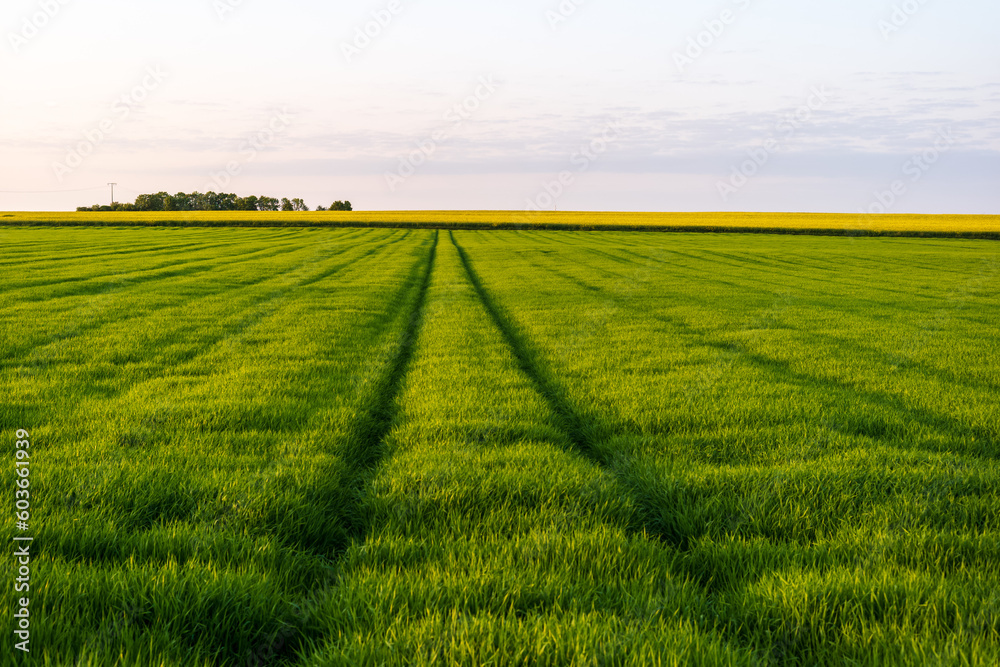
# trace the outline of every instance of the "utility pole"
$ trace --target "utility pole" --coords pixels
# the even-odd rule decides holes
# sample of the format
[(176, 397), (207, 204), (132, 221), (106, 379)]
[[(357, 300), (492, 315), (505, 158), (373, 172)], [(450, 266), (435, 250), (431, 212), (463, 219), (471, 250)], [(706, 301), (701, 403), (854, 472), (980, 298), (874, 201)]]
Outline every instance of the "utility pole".
[(115, 202), (114, 197), (114, 186), (118, 184), (116, 183), (109, 183), (107, 184), (111, 186), (111, 205), (113, 206)]

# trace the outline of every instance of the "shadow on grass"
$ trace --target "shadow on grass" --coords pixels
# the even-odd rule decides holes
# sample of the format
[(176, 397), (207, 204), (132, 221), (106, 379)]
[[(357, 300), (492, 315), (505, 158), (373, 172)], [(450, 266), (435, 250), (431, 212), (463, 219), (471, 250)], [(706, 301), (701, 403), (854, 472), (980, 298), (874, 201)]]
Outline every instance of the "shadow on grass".
[(426, 260), (417, 293), (407, 314), (407, 322), (396, 352), (387, 369), (372, 391), (373, 399), (347, 439), (347, 446), (342, 454), (355, 492), (352, 507), (346, 514), (351, 518), (349, 534), (356, 538), (363, 536), (367, 527), (364, 517), (360, 515), (360, 502), (364, 485), (385, 454), (384, 439), (398, 419), (398, 409), (397, 398), (412, 358), (424, 317), (426, 300), (434, 267), (438, 237), (437, 231)]
[[(953, 442), (964, 437), (974, 438), (978, 445), (961, 447), (961, 453), (988, 460), (995, 460), (998, 456), (996, 431), (980, 424), (968, 424), (946, 413), (917, 405), (904, 397), (887, 391), (868, 389), (849, 381), (795, 370), (790, 362), (756, 352), (745, 342), (729, 341), (677, 318), (647, 311), (647, 316), (659, 321), (700, 347), (713, 349), (732, 356), (732, 363), (745, 362), (777, 382), (820, 391), (837, 400), (838, 407), (831, 419), (841, 424), (846, 433), (875, 440), (898, 449), (916, 449), (934, 453), (948, 452), (950, 444), (935, 446), (915, 441), (910, 434), (913, 425), (920, 425), (935, 435)], [(967, 381), (950, 372), (917, 361), (908, 363), (924, 374), (948, 383), (959, 384), (978, 391), (996, 389), (995, 385), (987, 381), (976, 384)], [(831, 339), (852, 354), (858, 349), (881, 356), (887, 373), (894, 361), (888, 354), (874, 347), (826, 334), (817, 334), (796, 330), (796, 335)], [(590, 292), (601, 291), (599, 287), (547, 265), (531, 263), (537, 267)], [(627, 297), (604, 290), (603, 297), (626, 311), (635, 311), (636, 305)], [(597, 265), (586, 263), (589, 269), (617, 275)], [(770, 323), (764, 322), (763, 328), (773, 328)]]
[[(408, 370), (423, 320), (426, 298), (435, 261), (437, 238), (437, 234), (421, 244), (410, 271), (388, 298), (389, 313), (381, 313), (365, 328), (371, 342), (382, 341), (387, 333), (402, 330), (372, 387), (366, 391), (355, 425), (336, 449), (331, 449), (325, 471), (298, 492), (274, 496), (256, 526), (275, 540), (287, 569), (278, 569), (269, 585), (263, 578), (255, 583), (270, 596), (262, 598), (234, 589), (209, 600), (199, 586), (202, 569), (192, 570), (181, 584), (180, 600), (193, 610), (170, 630), (178, 636), (173, 655), (189, 664), (242, 665), (293, 665), (308, 644), (323, 635), (318, 613), (325, 599), (336, 591), (337, 561), (351, 544), (364, 538), (370, 526), (362, 507), (367, 484), (385, 455), (384, 438), (398, 419), (397, 397)], [(210, 563), (226, 554), (230, 547), (238, 552), (248, 534), (231, 532), (224, 515), (219, 526), (191, 541), (180, 553), (169, 550), (153, 553), (145, 562), (177, 559), (184, 564), (203, 548), (197, 559)], [(171, 521), (188, 521), (198, 505), (198, 498), (181, 496), (187, 491), (179, 486), (139, 513), (134, 513), (126, 530), (135, 534), (161, 524), (166, 516)], [(127, 544), (111, 545), (119, 530), (92, 533), (93, 541), (82, 555), (70, 540), (55, 544), (48, 555), (96, 567), (128, 558)], [(120, 601), (93, 600), (88, 613), (96, 616), (99, 636), (115, 638), (111, 645), (122, 642), (113, 620), (123, 615)], [(154, 630), (163, 631), (162, 623), (149, 621)], [(140, 624), (135, 619), (128, 625), (135, 630)]]
[[(346, 445), (337, 453), (342, 464), (336, 482), (320, 490), (312, 498), (313, 504), (323, 507), (327, 514), (326, 520), (304, 532), (282, 536), (287, 545), (335, 558), (343, 554), (352, 544), (363, 541), (370, 528), (364, 509), (366, 487), (386, 455), (385, 438), (398, 420), (399, 407), (397, 399), (410, 365), (425, 315), (425, 307), (435, 261), (439, 233), (435, 232), (432, 244), (424, 262), (415, 297), (411, 301), (404, 298), (414, 287), (412, 278), (399, 297), (410, 306), (404, 315), (407, 319), (395, 353), (370, 393), (371, 397), (346, 439)], [(294, 662), (311, 640), (317, 639), (323, 634), (313, 615), (327, 595), (333, 593), (328, 581), (326, 587), (301, 601), (293, 618), (275, 633), (271, 642), (261, 645), (245, 662), (250, 665), (286, 664)]]
[(521, 369), (547, 403), (575, 449), (599, 466), (608, 470), (618, 478), (631, 493), (644, 518), (641, 527), (632, 527), (637, 530), (644, 530), (680, 550), (688, 549), (688, 536), (661, 523), (652, 521), (648, 518), (662, 514), (651, 506), (652, 499), (641, 491), (639, 482), (627, 473), (629, 466), (623, 466), (606, 451), (594, 445), (603, 439), (603, 429), (596, 425), (596, 420), (586, 418), (577, 412), (564, 397), (564, 393), (556, 382), (543, 371), (538, 359), (538, 355), (485, 289), (466, 252), (456, 241), (453, 234), (449, 233), (470, 282), (487, 312), (503, 336)]

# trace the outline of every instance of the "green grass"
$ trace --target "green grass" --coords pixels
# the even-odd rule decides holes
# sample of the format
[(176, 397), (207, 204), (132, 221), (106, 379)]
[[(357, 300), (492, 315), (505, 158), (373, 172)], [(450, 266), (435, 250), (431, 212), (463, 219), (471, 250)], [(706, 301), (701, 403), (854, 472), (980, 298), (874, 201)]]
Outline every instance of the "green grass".
[[(992, 241), (735, 235), (348, 229), (6, 229), (0, 267), (0, 425), (12, 454), (1, 475), (13, 505), (13, 430), (26, 427), (32, 434), (32, 664), (129, 665), (887, 665), (992, 665), (1000, 662), (1000, 341), (1000, 249)], [(7, 558), (0, 575), (12, 583), (16, 566)], [(4, 519), (5, 535), (15, 535), (12, 510)], [(22, 664), (11, 648), (0, 664)], [(14, 627), (9, 603), (3, 627)]]

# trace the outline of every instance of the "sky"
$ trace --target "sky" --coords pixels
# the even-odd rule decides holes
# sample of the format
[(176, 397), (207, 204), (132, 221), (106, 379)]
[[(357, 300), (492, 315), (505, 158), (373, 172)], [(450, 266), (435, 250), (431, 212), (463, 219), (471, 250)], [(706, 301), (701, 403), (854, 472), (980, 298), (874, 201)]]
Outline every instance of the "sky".
[(1000, 4), (993, 0), (527, 0), (383, 0), (335, 3), (305, 0), (5, 0), (0, 13), (0, 71), (4, 85), (0, 116), (0, 210), (64, 210), (111, 200), (109, 182), (116, 182), (115, 200), (132, 201), (140, 192), (209, 190), (304, 199), (312, 207), (345, 198), (358, 210), (447, 209), (682, 211), (801, 211), (857, 213), (1000, 213)]

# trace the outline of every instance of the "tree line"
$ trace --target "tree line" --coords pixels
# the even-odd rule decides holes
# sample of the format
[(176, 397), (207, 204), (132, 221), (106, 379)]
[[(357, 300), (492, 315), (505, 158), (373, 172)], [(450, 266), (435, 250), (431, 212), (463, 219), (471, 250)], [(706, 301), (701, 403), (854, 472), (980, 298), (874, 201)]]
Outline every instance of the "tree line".
[[(95, 205), (88, 207), (78, 207), (76, 211), (126, 211), (130, 212), (161, 211), (309, 211), (310, 209), (301, 198), (276, 198), (264, 196), (256, 196), (240, 197), (233, 193), (197, 192), (188, 194), (180, 192), (173, 195), (163, 192), (152, 194), (140, 194), (133, 203), (114, 203), (110, 205)], [(316, 211), (353, 211), (351, 202), (337, 200), (329, 207), (317, 206)]]

